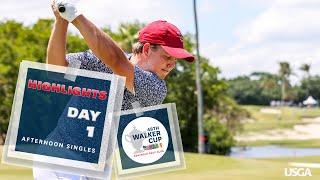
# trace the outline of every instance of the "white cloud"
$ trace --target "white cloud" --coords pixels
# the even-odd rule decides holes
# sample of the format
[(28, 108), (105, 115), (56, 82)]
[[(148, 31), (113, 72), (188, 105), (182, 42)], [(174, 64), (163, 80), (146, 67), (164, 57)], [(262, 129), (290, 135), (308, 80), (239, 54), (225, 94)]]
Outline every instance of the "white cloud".
[[(276, 73), (278, 70), (278, 62), (284, 60), (290, 62), (294, 70), (299, 75), (299, 67), (304, 63), (312, 63), (311, 74), (320, 74), (320, 37), (320, 22), (318, 18), (320, 15), (320, 1), (312, 0), (274, 0), (272, 5), (268, 4), (268, 8), (258, 16), (253, 18), (252, 21), (239, 25), (235, 32), (239, 40), (234, 45), (224, 49), (217, 55), (210, 56), (214, 64), (218, 65), (225, 77), (234, 77), (239, 75), (248, 74), (254, 71), (264, 71)], [(209, 55), (207, 52), (205, 55)]]
[(40, 18), (44, 18), (53, 17), (50, 6), (50, 1), (36, 0), (21, 1), (17, 0), (2, 0), (0, 8), (0, 20), (7, 19), (15, 19), (25, 23), (26, 24), (30, 24), (34, 22), (38, 19)]
[[(141, 0), (137, 1), (129, 0), (119, 0), (115, 1), (111, 0), (72, 0), (78, 3), (79, 7), (85, 15), (97, 25), (101, 27), (107, 25), (111, 25), (113, 28), (118, 26), (120, 22), (132, 22), (137, 19), (141, 22), (148, 22), (160, 19), (168, 20), (179, 27), (183, 26), (185, 22), (190, 22), (190, 19), (187, 19), (183, 13), (179, 13), (179, 2), (167, 0), (158, 1), (148, 0)], [(51, 0), (30, 0), (22, 2), (21, 0), (2, 0), (0, 8), (0, 20), (7, 19), (13, 19), (29, 24), (36, 22), (40, 18), (54, 18), (53, 14), (50, 7)], [(166, 6), (165, 4), (170, 4), (170, 6)]]
[[(133, 0), (119, 0), (115, 1), (111, 0), (70, 0), (68, 1), (76, 2), (78, 7), (83, 14), (95, 24), (99, 27), (111, 26), (112, 29), (116, 29), (120, 23), (129, 22), (133, 22), (137, 20), (140, 22), (146, 23), (161, 19), (166, 20), (174, 24), (184, 33), (194, 31), (192, 11), (192, 2), (184, 3), (182, 6), (180, 1), (160, 0), (162, 1), (147, 0), (141, 0), (137, 1)], [(51, 0), (30, 0), (26, 1), (16, 0), (1, 0), (0, 13), (0, 20), (13, 19), (28, 25), (35, 23), (40, 18), (54, 18), (51, 8)], [(71, 25), (68, 30), (71, 32), (79, 33), (75, 27)], [(191, 21), (193, 25), (189, 25)]]
[(285, 3), (281, 1), (281, 3), (277, 3), (255, 19), (251, 22), (247, 24), (241, 26), (237, 33), (237, 34), (242, 41), (242, 43), (248, 44), (253, 43), (260, 43), (264, 41), (299, 40), (309, 40), (315, 38), (311, 36), (319, 36), (320, 22), (317, 17), (320, 17), (320, 1), (318, 1), (317, 6), (307, 0), (300, 1), (300, 7), (297, 0), (294, 0), (292, 4), (288, 2)]
[(160, 19), (165, 19), (174, 23), (181, 22), (183, 18), (176, 13), (176, 9), (171, 6), (166, 6), (162, 5), (172, 3), (168, 0), (161, 1), (141, 0), (137, 1), (127, 0), (119, 0), (115, 1), (109, 0), (90, 0), (90, 6), (89, 4), (81, 0), (80, 5), (88, 17), (98, 24), (103, 25), (110, 25), (113, 27), (117, 26), (121, 22), (131, 22), (137, 19), (140, 21), (147, 22)]

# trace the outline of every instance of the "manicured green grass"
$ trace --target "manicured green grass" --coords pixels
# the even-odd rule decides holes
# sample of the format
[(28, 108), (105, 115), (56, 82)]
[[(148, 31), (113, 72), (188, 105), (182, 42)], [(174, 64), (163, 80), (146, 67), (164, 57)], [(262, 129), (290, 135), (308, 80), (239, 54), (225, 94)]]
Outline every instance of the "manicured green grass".
[[(173, 172), (165, 174), (159, 175), (150, 176), (150, 179), (167, 179), (165, 180), (174, 179), (181, 179), (185, 180), (198, 179), (208, 179), (213, 180), (217, 179), (236, 180), (245, 180), (268, 179), (289, 179), (293, 177), (284, 177), (284, 168), (288, 167), (288, 163), (293, 161), (298, 162), (305, 162), (302, 158), (296, 159), (278, 160), (262, 159), (264, 160), (250, 159), (239, 159), (227, 157), (219, 156), (207, 155), (187, 154), (186, 156), (188, 167), (186, 170)], [(320, 169), (311, 169), (313, 176), (309, 179), (316, 179), (320, 177)], [(313, 157), (313, 159), (318, 159), (318, 162), (320, 162), (320, 157)], [(148, 179), (146, 178), (140, 178), (143, 179)]]
[[(286, 179), (290, 180), (295, 178), (284, 176), (284, 168), (289, 167), (288, 162), (320, 162), (320, 157), (311, 157), (289, 158), (265, 159), (240, 159), (222, 156), (208, 155), (200, 155), (192, 153), (185, 153), (187, 168), (183, 170), (159, 174), (137, 178), (135, 179), (170, 180), (174, 180), (178, 179), (185, 180), (192, 180), (196, 179), (205, 180), (217, 180), (221, 179), (228, 180), (240, 180), (275, 179), (279, 180)], [(1, 164), (0, 167), (0, 180), (11, 180), (32, 179), (32, 173), (31, 169), (5, 165)], [(315, 180), (320, 178), (320, 169), (311, 169), (313, 177), (305, 177), (305, 179)]]
[(320, 108), (307, 108), (287, 107), (283, 107), (271, 108), (274, 109), (282, 111), (280, 116), (276, 114), (266, 114), (259, 111), (263, 108), (269, 108), (271, 107), (262, 106), (244, 105), (242, 107), (249, 111), (254, 122), (249, 123), (245, 123), (243, 127), (243, 132), (244, 134), (250, 132), (257, 132), (267, 130), (286, 128), (292, 128), (294, 125), (299, 124), (303, 124), (302, 119), (303, 118), (312, 118), (320, 116)]

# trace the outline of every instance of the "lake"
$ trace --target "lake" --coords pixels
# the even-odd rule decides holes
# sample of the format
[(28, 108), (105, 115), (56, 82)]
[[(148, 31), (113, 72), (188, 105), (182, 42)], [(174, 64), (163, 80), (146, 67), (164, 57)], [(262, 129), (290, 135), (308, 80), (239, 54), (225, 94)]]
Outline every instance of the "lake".
[(233, 147), (230, 155), (231, 157), (252, 158), (263, 158), (284, 157), (289, 157), (310, 156), (320, 156), (320, 148), (293, 148), (274, 145), (267, 145), (269, 146), (265, 146), (247, 147), (246, 148), (240, 147)]

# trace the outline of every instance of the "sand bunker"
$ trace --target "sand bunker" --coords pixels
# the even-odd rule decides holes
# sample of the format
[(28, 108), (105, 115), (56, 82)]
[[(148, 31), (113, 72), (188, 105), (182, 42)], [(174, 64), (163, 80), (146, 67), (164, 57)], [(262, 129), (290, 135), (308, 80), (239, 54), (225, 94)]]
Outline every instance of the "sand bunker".
[(320, 117), (316, 117), (318, 118), (312, 118), (314, 119), (308, 118), (302, 119), (302, 122), (307, 124), (300, 125), (296, 125), (291, 129), (282, 129), (268, 130), (263, 132), (255, 133), (256, 132), (249, 133), (245, 135), (239, 135), (234, 138), (238, 141), (249, 141), (268, 140), (272, 141), (281, 140), (301, 140), (316, 139), (320, 139)]

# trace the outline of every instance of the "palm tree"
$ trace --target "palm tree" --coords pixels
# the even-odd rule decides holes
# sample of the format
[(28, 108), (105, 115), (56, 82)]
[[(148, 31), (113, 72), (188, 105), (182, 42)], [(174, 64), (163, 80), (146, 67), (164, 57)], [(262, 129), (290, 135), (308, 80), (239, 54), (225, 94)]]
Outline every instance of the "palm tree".
[(281, 100), (284, 101), (286, 100), (287, 96), (287, 88), (291, 87), (290, 86), (289, 78), (293, 73), (289, 63), (285, 61), (281, 62), (279, 62), (280, 67), (279, 74), (280, 78), (281, 76)]
[(310, 71), (311, 65), (309, 64), (302, 64), (300, 68), (299, 69), (305, 73), (305, 77), (309, 78), (310, 76)]
[(272, 89), (277, 88), (275, 87), (279, 84), (280, 80), (278, 75), (265, 72), (254, 72), (250, 74), (251, 78), (253, 76), (258, 78), (260, 82), (260, 86), (265, 89)]

